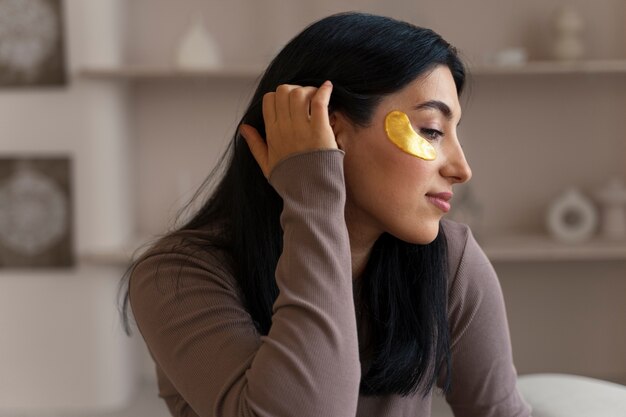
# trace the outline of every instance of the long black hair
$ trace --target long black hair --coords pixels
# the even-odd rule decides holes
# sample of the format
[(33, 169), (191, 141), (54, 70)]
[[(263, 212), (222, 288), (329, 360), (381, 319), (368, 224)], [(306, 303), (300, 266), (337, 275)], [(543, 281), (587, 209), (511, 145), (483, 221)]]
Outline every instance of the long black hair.
[[(318, 86), (328, 78), (334, 86), (329, 110), (342, 112), (355, 124), (367, 126), (377, 105), (385, 95), (396, 92), (441, 64), (452, 72), (458, 94), (462, 92), (465, 79), (465, 68), (455, 49), (433, 31), (386, 17), (357, 13), (341, 13), (323, 19), (311, 25), (289, 42), (266, 69), (240, 123), (252, 124), (264, 137), (265, 132), (262, 111), (262, 96), (283, 83)], [(431, 390), (441, 372), (445, 372), (444, 391), (448, 389), (450, 381), (450, 345), (447, 318), (447, 247), (441, 226), (437, 238), (428, 245), (411, 244), (385, 233), (376, 241), (358, 287), (357, 312), (367, 327), (368, 341), (361, 349), (362, 360), (366, 365), (359, 388), (364, 395), (413, 394), (419, 390), (425, 395)], [(200, 189), (219, 177), (203, 205), (186, 223), (169, 233), (182, 235), (189, 231), (212, 228), (213, 233), (194, 243), (201, 250), (221, 249), (228, 254), (246, 307), (259, 333), (266, 336), (272, 324), (272, 306), (278, 294), (274, 273), (282, 249), (282, 233), (279, 221), (283, 201), (263, 175), (243, 138), (236, 132), (220, 163)], [(127, 271), (125, 275), (122, 311), (126, 325), (128, 304)]]

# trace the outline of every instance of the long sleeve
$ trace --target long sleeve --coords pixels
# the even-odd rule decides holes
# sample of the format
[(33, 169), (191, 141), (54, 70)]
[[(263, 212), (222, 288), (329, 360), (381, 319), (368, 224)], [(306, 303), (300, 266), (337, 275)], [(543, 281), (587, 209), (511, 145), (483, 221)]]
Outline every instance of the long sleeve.
[(130, 284), (130, 301), (137, 325), (158, 367), (161, 394), (175, 416), (229, 417), (240, 416), (284, 417), (354, 416), (356, 412), (360, 374), (357, 333), (352, 290), (349, 240), (344, 218), (345, 190), (343, 175), (343, 152), (336, 150), (320, 150), (292, 156), (280, 162), (271, 174), (270, 182), (283, 199), (284, 205), (281, 220), (284, 247), (275, 272), (279, 295), (273, 307), (272, 326), (267, 336), (259, 336), (242, 304), (236, 283), (226, 264), (216, 255), (190, 253), (186, 249), (152, 251), (132, 272)]
[(449, 244), (452, 280), (449, 287), (449, 319), (451, 335), (452, 365), (452, 387), (446, 398), (456, 417), (526, 417), (530, 415), (530, 409), (524, 401), (516, 388), (517, 375), (513, 363), (509, 331), (502, 292), (494, 269), (466, 226), (451, 222), (444, 222), (444, 228)]

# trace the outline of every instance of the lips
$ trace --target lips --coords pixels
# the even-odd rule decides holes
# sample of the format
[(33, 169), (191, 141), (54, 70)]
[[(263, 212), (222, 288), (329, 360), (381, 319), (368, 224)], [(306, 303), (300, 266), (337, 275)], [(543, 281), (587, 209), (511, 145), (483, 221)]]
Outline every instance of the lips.
[(450, 210), (451, 206), (449, 202), (453, 195), (453, 193), (449, 192), (441, 192), (439, 193), (430, 193), (426, 194), (427, 199), (434, 205), (445, 213), (446, 213)]

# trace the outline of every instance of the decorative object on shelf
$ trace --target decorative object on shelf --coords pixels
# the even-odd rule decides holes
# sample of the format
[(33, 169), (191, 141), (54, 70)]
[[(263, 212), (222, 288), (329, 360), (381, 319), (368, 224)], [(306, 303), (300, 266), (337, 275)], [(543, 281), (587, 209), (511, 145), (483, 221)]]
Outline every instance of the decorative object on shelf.
[(603, 237), (612, 240), (626, 240), (626, 187), (623, 182), (618, 178), (613, 178), (601, 189), (595, 193), (596, 199), (600, 202), (602, 211), (601, 220), (601, 232)]
[(525, 64), (528, 60), (528, 54), (525, 48), (521, 47), (509, 47), (498, 51), (493, 55), (493, 60), (496, 65), (503, 66), (510, 66), (521, 65)]
[(468, 225), (476, 239), (480, 241), (481, 235), (482, 214), (483, 210), (476, 197), (473, 190), (469, 184), (465, 184), (457, 186), (452, 202), (452, 206), (448, 216), (452, 220)]
[(4, 157), (0, 159), (0, 267), (64, 267), (73, 265), (72, 234), (72, 212), (70, 190), (70, 160), (66, 157), (32, 158), (14, 157), (10, 158)]
[(583, 58), (585, 53), (585, 47), (582, 35), (584, 27), (584, 20), (578, 11), (573, 6), (563, 6), (558, 9), (554, 15), (553, 26), (555, 37), (553, 45), (553, 57), (558, 60), (565, 61), (571, 61)]
[(584, 241), (588, 239), (592, 236), (596, 229), (598, 221), (598, 216), (595, 208), (591, 201), (586, 197), (575, 187), (571, 187), (550, 204), (547, 215), (547, 226), (550, 233), (553, 237), (565, 243), (576, 243)]
[(65, 85), (66, 78), (61, 0), (0, 0), (0, 86), (8, 87), (23, 86), (54, 85)]
[(182, 38), (176, 52), (176, 64), (180, 69), (199, 70), (209, 70), (221, 68), (222, 64), (221, 54), (217, 44), (206, 28), (203, 17), (200, 15), (192, 19), (191, 24)]

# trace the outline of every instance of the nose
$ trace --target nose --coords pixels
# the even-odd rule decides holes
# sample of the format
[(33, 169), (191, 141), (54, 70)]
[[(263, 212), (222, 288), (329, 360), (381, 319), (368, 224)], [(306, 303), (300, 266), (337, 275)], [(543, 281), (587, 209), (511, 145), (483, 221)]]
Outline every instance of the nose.
[(462, 148), (456, 137), (455, 140), (450, 142), (450, 147), (447, 151), (447, 157), (445, 162), (442, 166), (441, 171), (442, 176), (446, 177), (453, 183), (464, 183), (470, 180), (472, 176), (472, 171), (466, 159)]

